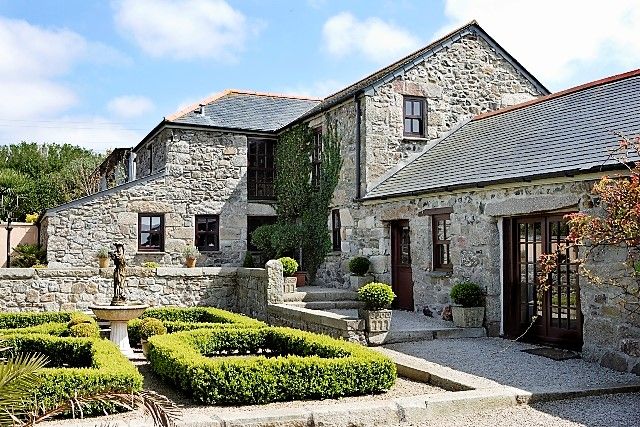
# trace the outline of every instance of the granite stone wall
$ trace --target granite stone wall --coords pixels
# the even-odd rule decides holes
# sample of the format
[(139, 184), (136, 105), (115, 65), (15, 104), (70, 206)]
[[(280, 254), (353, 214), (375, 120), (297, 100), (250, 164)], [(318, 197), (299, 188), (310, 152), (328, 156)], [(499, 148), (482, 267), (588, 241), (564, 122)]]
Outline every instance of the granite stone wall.
[[(66, 267), (83, 267), (96, 265), (96, 253), (100, 247), (123, 242), (130, 266), (140, 265), (146, 261), (154, 261), (164, 265), (179, 265), (183, 263), (182, 250), (186, 245), (195, 243), (195, 215), (206, 214), (220, 215), (220, 251), (202, 253), (197, 265), (210, 266), (238, 266), (242, 264), (247, 242), (247, 215), (275, 215), (275, 210), (268, 204), (248, 203), (246, 186), (247, 142), (245, 135), (230, 133), (166, 129), (153, 141), (163, 141), (167, 149), (162, 170), (134, 181), (70, 203), (48, 211), (43, 233), (47, 244), (49, 266), (53, 268)], [(164, 213), (165, 225), (164, 251), (160, 253), (138, 252), (138, 217), (140, 213)]]

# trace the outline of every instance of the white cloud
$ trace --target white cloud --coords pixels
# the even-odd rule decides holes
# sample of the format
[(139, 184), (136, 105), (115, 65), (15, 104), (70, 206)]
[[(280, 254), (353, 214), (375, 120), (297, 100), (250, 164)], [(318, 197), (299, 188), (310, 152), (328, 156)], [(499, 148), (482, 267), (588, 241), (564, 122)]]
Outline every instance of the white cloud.
[(119, 117), (126, 118), (131, 118), (141, 116), (150, 112), (155, 109), (154, 103), (148, 98), (143, 96), (129, 95), (115, 97), (107, 103), (107, 109), (113, 114)]
[(346, 87), (345, 83), (332, 79), (327, 79), (325, 80), (320, 80), (306, 84), (300, 84), (293, 86), (289, 86), (275, 91), (278, 93), (288, 94), (314, 98), (324, 98)]
[(234, 59), (236, 52), (243, 49), (248, 38), (259, 30), (260, 24), (251, 22), (240, 12), (236, 10), (223, 0), (119, 0), (114, 2), (116, 24), (125, 35), (133, 40), (144, 51), (153, 57), (167, 57), (175, 59), (210, 58), (225, 60)]
[(612, 65), (626, 69), (640, 66), (640, 38), (637, 31), (640, 26), (640, 4), (635, 0), (618, 0), (610, 4), (586, 2), (582, 0), (539, 0), (533, 4), (527, 0), (446, 0), (445, 15), (451, 20), (438, 34), (443, 34), (472, 19), (477, 19), (481, 26), (533, 74), (545, 83), (563, 86), (587, 65), (592, 66)]
[(360, 21), (348, 12), (343, 12), (328, 19), (323, 26), (322, 34), (326, 50), (333, 56), (342, 57), (356, 53), (360, 54), (370, 60), (381, 63), (396, 59), (418, 48), (420, 44), (419, 40), (408, 31), (383, 21), (375, 16)]

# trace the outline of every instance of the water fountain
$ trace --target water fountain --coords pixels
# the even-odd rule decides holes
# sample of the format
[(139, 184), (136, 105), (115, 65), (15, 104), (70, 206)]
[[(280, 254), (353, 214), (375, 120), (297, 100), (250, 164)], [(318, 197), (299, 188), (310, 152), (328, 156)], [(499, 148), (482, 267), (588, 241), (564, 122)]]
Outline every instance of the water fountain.
[(129, 341), (127, 326), (128, 321), (140, 316), (148, 306), (146, 305), (127, 305), (125, 293), (126, 273), (126, 262), (124, 254), (124, 244), (115, 243), (116, 251), (108, 254), (115, 264), (113, 279), (113, 297), (110, 305), (97, 305), (88, 307), (93, 311), (97, 318), (109, 321), (111, 330), (110, 335), (110, 340), (116, 344), (127, 357), (134, 357), (134, 353), (130, 346)]

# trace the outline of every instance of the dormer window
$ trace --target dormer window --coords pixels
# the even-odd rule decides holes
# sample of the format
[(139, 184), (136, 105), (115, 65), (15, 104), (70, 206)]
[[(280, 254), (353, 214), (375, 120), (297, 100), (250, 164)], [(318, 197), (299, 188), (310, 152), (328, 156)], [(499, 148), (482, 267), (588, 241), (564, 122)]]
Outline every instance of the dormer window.
[(426, 103), (424, 98), (412, 97), (404, 97), (404, 130), (403, 132), (404, 136), (417, 137), (424, 137), (425, 105)]

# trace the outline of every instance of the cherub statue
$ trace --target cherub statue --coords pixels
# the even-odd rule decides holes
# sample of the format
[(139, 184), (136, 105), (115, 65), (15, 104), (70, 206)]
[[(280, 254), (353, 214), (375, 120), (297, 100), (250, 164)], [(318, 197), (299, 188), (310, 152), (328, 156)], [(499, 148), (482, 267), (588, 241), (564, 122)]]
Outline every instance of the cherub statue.
[(126, 262), (124, 254), (124, 245), (120, 243), (115, 243), (116, 251), (114, 252), (109, 252), (109, 256), (113, 261), (115, 266), (114, 271), (113, 280), (114, 284), (113, 289), (113, 298), (110, 304), (114, 306), (124, 305), (126, 300), (125, 293), (126, 271)]

